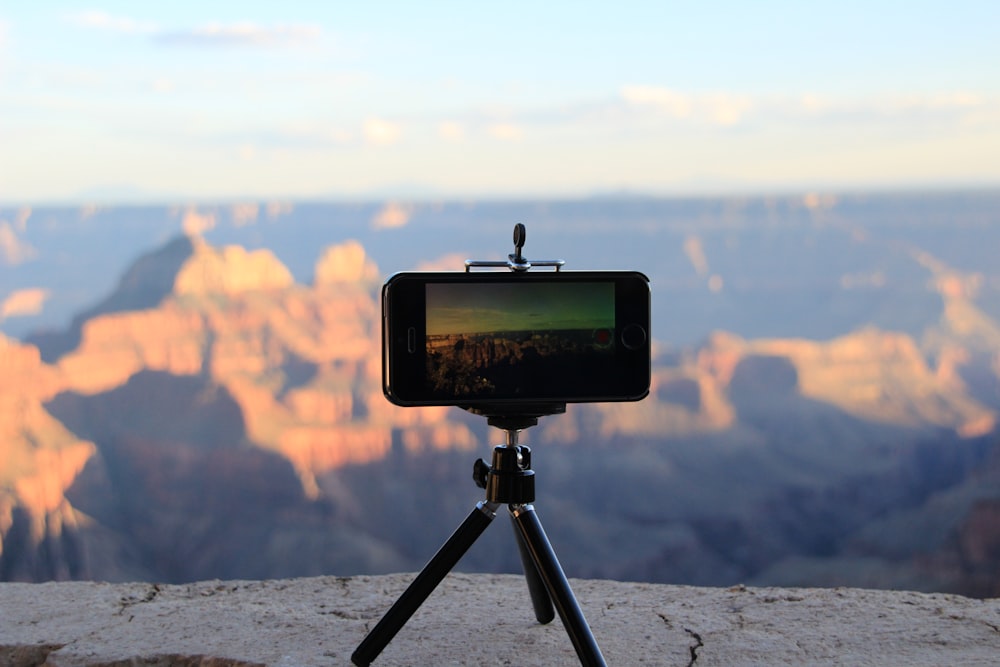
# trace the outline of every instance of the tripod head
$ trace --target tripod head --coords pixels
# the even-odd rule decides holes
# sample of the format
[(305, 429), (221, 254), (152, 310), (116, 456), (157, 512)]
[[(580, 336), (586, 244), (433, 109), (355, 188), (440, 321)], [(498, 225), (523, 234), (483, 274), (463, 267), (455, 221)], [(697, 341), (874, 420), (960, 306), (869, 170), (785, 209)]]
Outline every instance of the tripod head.
[(488, 424), (504, 431), (506, 435), (506, 444), (494, 447), (491, 465), (480, 459), (476, 460), (473, 470), (473, 478), (478, 487), (486, 489), (488, 502), (521, 505), (534, 501), (534, 473), (531, 469), (531, 449), (518, 443), (519, 432), (537, 424), (539, 417), (565, 413), (565, 404), (551, 403), (502, 407), (492, 406), (462, 406), (469, 412), (486, 417)]
[(536, 425), (540, 417), (565, 413), (566, 403), (530, 403), (522, 405), (478, 405), (460, 406), (465, 410), (473, 414), (486, 417), (488, 425), (498, 428), (509, 433), (523, 430)]

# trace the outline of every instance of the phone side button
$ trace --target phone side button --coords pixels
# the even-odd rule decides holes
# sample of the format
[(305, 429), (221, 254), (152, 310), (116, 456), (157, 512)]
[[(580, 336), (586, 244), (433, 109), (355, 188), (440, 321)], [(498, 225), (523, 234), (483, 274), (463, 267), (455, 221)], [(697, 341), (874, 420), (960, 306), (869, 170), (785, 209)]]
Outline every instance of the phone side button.
[(415, 327), (409, 327), (407, 331), (407, 349), (408, 353), (413, 354), (416, 350), (416, 332)]

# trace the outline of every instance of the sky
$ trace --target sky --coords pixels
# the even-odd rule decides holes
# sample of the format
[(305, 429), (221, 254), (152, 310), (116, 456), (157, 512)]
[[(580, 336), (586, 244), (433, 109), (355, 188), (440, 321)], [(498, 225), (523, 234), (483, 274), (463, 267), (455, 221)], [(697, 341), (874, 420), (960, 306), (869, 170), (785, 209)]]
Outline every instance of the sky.
[(426, 294), (427, 334), (434, 335), (546, 330), (615, 328), (615, 288), (613, 283), (533, 283), (530, 290), (523, 289), (524, 283), (502, 282), (489, 284), (452, 283), (428, 285)]
[(992, 187), (1000, 184), (1000, 1), (820, 2), (517, 2), (497, 3), (283, 2), (38, 2), (0, 3), (0, 203), (19, 204), (200, 200), (595, 196), (622, 193), (671, 195), (902, 188)]

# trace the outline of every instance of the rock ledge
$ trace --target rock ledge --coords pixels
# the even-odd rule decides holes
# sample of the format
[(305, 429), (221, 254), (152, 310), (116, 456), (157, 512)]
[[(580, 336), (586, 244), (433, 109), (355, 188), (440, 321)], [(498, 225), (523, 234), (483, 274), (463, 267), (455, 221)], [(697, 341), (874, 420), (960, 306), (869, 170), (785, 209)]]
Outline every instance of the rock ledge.
[[(325, 577), (264, 581), (212, 581), (181, 585), (91, 583), (0, 584), (0, 665), (7, 667), (123, 667), (127, 665), (179, 665), (208, 667), (348, 665), (352, 651), (413, 578), (410, 574), (382, 576)], [(937, 665), (995, 665), (1000, 655), (1000, 599), (980, 601), (951, 595), (851, 589), (703, 588), (574, 579), (572, 586), (609, 665), (828, 665), (832, 664)], [(535, 623), (522, 576), (451, 574), (443, 582), (374, 663), (378, 665), (504, 665), (565, 666), (578, 661), (559, 619), (545, 626)]]

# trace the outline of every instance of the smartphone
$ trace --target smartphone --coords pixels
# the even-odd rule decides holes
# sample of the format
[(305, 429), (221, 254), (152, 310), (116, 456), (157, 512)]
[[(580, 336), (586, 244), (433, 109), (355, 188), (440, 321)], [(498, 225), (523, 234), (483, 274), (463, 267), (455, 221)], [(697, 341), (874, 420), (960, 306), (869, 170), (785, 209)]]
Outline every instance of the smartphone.
[(596, 271), (525, 272), (412, 272), (393, 275), (382, 289), (383, 340), (383, 391), (390, 401), (399, 405), (515, 406), (519, 404), (624, 401), (635, 401), (647, 396), (650, 382), (650, 293), (648, 277), (638, 272)]

